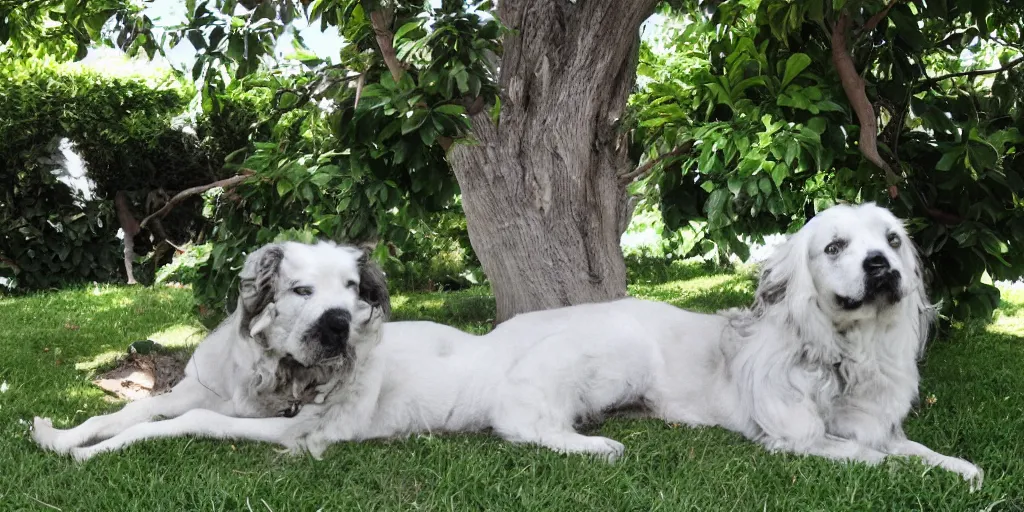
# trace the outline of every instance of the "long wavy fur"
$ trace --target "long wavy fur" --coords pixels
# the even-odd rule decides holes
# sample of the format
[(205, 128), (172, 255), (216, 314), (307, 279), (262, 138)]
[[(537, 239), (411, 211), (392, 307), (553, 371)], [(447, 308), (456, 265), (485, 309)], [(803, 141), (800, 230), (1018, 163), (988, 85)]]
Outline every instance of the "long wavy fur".
[[(901, 423), (917, 397), (919, 375), (917, 365), (937, 310), (927, 299), (919, 258), (912, 243), (903, 244), (900, 255), (914, 266), (907, 276), (910, 293), (877, 322), (859, 322), (840, 331), (820, 308), (820, 301), (832, 299), (818, 296), (809, 267), (810, 230), (804, 229), (790, 237), (763, 266), (752, 307), (721, 312), (729, 319), (726, 347), (731, 372), (745, 388), (746, 409), (754, 412), (746, 433), (775, 449), (801, 449), (827, 433), (853, 439), (870, 446), (880, 446), (894, 437), (902, 437)], [(830, 418), (824, 426), (819, 418)]]

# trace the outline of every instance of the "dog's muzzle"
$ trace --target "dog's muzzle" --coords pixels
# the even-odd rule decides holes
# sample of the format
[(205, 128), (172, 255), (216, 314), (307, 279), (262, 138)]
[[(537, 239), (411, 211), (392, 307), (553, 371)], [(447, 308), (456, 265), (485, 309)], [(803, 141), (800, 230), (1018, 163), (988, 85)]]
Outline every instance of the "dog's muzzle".
[(902, 295), (900, 288), (901, 275), (898, 270), (892, 269), (889, 261), (884, 254), (879, 251), (871, 251), (864, 260), (863, 267), (865, 274), (865, 287), (864, 302), (883, 301), (888, 304), (893, 304), (899, 301)]
[(351, 312), (341, 309), (336, 308), (327, 310), (322, 314), (315, 327), (318, 335), (319, 342), (322, 346), (324, 351), (324, 357), (328, 358), (336, 356), (342, 353), (349, 337), (349, 328), (351, 320)]
[(891, 268), (891, 264), (881, 251), (870, 251), (863, 262), (864, 278), (864, 294), (860, 299), (837, 295), (836, 300), (839, 306), (846, 310), (855, 310), (867, 303), (882, 303), (888, 305), (896, 304), (902, 297), (902, 292), (900, 288), (901, 275), (899, 271)]

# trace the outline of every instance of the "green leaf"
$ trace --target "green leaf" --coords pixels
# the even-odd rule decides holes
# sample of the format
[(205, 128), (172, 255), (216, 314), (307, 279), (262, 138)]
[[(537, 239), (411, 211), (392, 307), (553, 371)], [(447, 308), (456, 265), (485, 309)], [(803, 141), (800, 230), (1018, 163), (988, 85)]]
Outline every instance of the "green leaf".
[(469, 75), (465, 69), (460, 69), (454, 76), (460, 93), (465, 94), (469, 92), (469, 88), (468, 81)]
[(394, 44), (397, 45), (402, 38), (408, 33), (422, 26), (425, 20), (424, 18), (419, 18), (415, 20), (405, 24), (396, 31), (394, 35)]
[(783, 161), (789, 166), (792, 167), (800, 151), (800, 145), (794, 141), (792, 141), (786, 145), (786, 149), (784, 159)]
[(771, 170), (771, 176), (774, 183), (776, 187), (781, 188), (783, 182), (789, 175), (790, 168), (786, 164), (782, 163), (777, 163)]
[(978, 170), (991, 170), (995, 169), (998, 162), (999, 156), (995, 149), (987, 143), (970, 143), (968, 151), (968, 158), (973, 169)]
[(822, 117), (814, 117), (807, 121), (807, 127), (819, 135), (823, 135), (827, 127), (827, 120)]
[(276, 187), (279, 197), (283, 197), (294, 188), (293, 187), (292, 183), (285, 179), (279, 179), (277, 182)]
[(420, 109), (412, 112), (412, 114), (405, 118), (402, 124), (401, 134), (405, 135), (420, 128), (428, 117), (429, 111), (424, 109)]
[(734, 195), (738, 195), (742, 188), (744, 181), (742, 177), (734, 176), (727, 179), (727, 186), (730, 192)]
[(942, 171), (950, 171), (955, 163), (962, 157), (964, 151), (962, 147), (958, 147), (945, 153), (936, 165), (936, 169)]
[(331, 174), (321, 172), (317, 172), (310, 177), (310, 182), (311, 182), (318, 187), (322, 188), (330, 182), (332, 178)]
[(784, 89), (805, 69), (811, 64), (811, 58), (807, 55), (803, 53), (794, 53), (787, 59), (785, 67), (784, 75), (781, 86)]
[(754, 179), (745, 182), (745, 187), (747, 196), (751, 197), (755, 197), (759, 195), (759, 189), (758, 180)]
[(452, 104), (444, 104), (434, 108), (434, 111), (443, 114), (453, 116), (458, 116), (464, 114), (466, 110), (462, 105)]

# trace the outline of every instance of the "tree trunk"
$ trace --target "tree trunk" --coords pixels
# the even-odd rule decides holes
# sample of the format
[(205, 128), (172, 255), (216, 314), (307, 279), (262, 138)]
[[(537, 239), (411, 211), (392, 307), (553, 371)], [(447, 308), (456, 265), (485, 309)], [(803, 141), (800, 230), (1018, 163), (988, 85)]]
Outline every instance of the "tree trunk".
[(499, 124), (492, 123), (486, 111), (472, 116), (475, 144), (458, 144), (450, 150), (449, 160), (461, 189), (471, 242), (492, 285), (497, 302), (497, 323), (524, 312), (624, 297), (626, 293), (626, 271), (619, 241), (632, 213), (622, 178), (633, 166), (627, 154), (625, 131), (618, 126), (634, 83), (639, 44), (639, 27), (653, 10), (656, 0), (506, 0), (499, 2), (499, 17), (513, 32), (505, 37), (500, 71), (501, 109)]

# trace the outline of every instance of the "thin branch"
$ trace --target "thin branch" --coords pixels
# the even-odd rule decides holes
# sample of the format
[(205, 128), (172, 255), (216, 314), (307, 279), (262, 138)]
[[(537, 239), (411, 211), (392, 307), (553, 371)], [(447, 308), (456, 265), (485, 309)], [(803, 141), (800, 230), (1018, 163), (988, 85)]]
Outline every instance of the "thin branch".
[(874, 108), (867, 96), (865, 81), (857, 72), (851, 55), (847, 46), (847, 34), (850, 24), (850, 18), (847, 12), (843, 10), (833, 28), (832, 39), (832, 60), (848, 100), (858, 119), (860, 130), (858, 147), (861, 153), (870, 161), (884, 171), (889, 185), (901, 182), (903, 178), (896, 174), (888, 163), (879, 155), (877, 144), (878, 128)]
[(241, 174), (208, 184), (194, 187), (183, 190), (170, 199), (161, 209), (145, 218), (139, 225), (140, 229), (145, 228), (150, 221), (156, 218), (161, 218), (167, 215), (178, 203), (191, 196), (202, 193), (210, 189), (218, 187), (228, 188), (239, 184), (251, 177), (255, 172), (251, 170), (246, 170)]
[(354, 102), (353, 109), (357, 108), (360, 101), (365, 81), (365, 72), (360, 74), (357, 80), (356, 85), (356, 89), (355, 98)]
[(20, 272), (21, 270), (20, 266), (13, 260), (6, 257), (0, 255), (0, 264), (5, 265), (9, 267), (16, 272)]
[(468, 116), (473, 116), (484, 110), (485, 104), (484, 98), (482, 96), (472, 97), (467, 96), (462, 98), (460, 103), (466, 108), (466, 112)]
[(890, 0), (890, 1), (885, 8), (874, 15), (864, 24), (864, 26), (857, 30), (857, 33), (869, 32), (873, 31), (882, 20), (886, 17), (889, 12), (900, 0)]
[(124, 191), (120, 190), (115, 193), (114, 205), (124, 237), (124, 242), (123, 261), (126, 272), (127, 280), (127, 285), (138, 284), (133, 273), (133, 263), (135, 255), (134, 250), (134, 237), (141, 231), (141, 227), (131, 211), (127, 195)]
[(630, 183), (637, 179), (642, 177), (647, 174), (659, 163), (667, 159), (687, 153), (693, 148), (695, 141), (691, 140), (684, 143), (678, 147), (653, 159), (638, 167), (634, 170), (619, 176), (618, 180), (620, 184), (625, 185)]
[(390, 72), (395, 81), (398, 82), (404, 73), (404, 69), (398, 59), (393, 44), (394, 35), (391, 30), (392, 16), (392, 12), (381, 10), (375, 10), (370, 13), (370, 19), (382, 57)]
[(1001, 73), (1007, 71), (1024, 62), (1024, 57), (1020, 57), (1010, 61), (1002, 67), (992, 69), (968, 71), (948, 74), (928, 79), (920, 83), (917, 87), (926, 87), (935, 83), (945, 80), (958, 77), (969, 77), (973, 78), (984, 75)]

